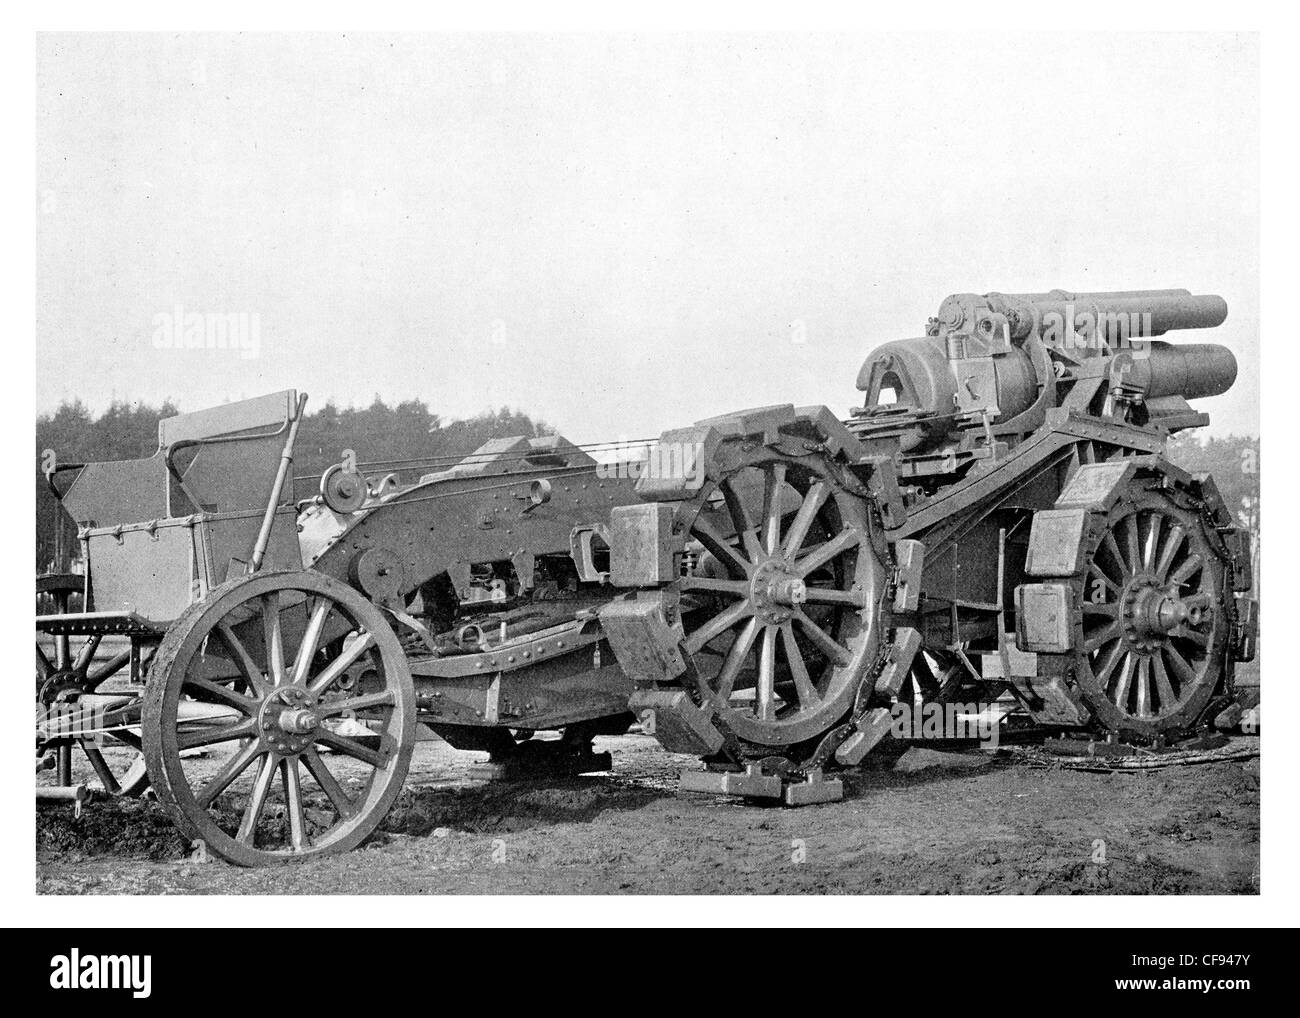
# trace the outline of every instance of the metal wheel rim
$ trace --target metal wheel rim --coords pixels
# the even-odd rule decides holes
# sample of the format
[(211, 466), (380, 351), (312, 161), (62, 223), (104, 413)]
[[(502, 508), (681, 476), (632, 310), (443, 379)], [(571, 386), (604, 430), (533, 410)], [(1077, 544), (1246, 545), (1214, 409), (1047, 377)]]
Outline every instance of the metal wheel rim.
[[(1080, 678), (1087, 703), (1109, 728), (1150, 736), (1192, 725), (1219, 682), (1227, 627), (1222, 607), (1226, 572), (1207, 541), (1199, 515), (1155, 493), (1144, 493), (1123, 501), (1109, 515), (1082, 577), (1076, 635), (1080, 649)], [(1149, 621), (1168, 601), (1177, 606), (1197, 605), (1203, 613), (1200, 623), (1185, 622), (1164, 633)]]
[[(160, 798), (170, 806), (180, 828), (216, 854), (240, 865), (255, 865), (301, 859), (353, 849), (375, 829), (402, 788), (414, 746), (415, 688), (399, 642), (379, 610), (347, 586), (313, 572), (274, 572), (228, 582), (183, 614), (164, 639), (147, 684), (143, 732), (145, 752)], [(196, 691), (232, 708), (234, 716), (211, 731), (181, 731), (178, 717), (183, 690)], [(322, 722), (349, 709), (381, 714), (378, 750), (329, 730)], [(183, 749), (236, 743), (238, 747), (214, 775), (199, 782), (191, 780), (180, 755)], [(240, 678), (205, 685), (193, 667), (206, 641), (222, 644), (221, 659), (238, 661)], [(327, 662), (302, 648), (327, 630), (335, 614), (362, 635)], [(334, 682), (355, 662), (369, 656), (381, 687), (329, 700)], [(276, 644), (270, 619), (279, 621), (282, 666), (276, 668), (273, 655), (245, 645), (234, 628), (254, 620), (242, 616), (256, 608), (269, 646)], [(360, 791), (350, 789), (327, 764), (321, 746), (366, 763), (369, 769)], [(284, 842), (273, 847), (258, 844), (276, 785), (284, 795)], [(293, 645), (282, 617), (294, 604), (269, 611), (272, 597), (278, 601), (288, 594), (301, 595), (304, 619), (311, 612), (300, 641)], [(244, 802), (236, 805), (240, 825), (232, 832), (228, 814), (220, 824), (212, 811), (250, 770), (254, 781)], [(315, 713), (322, 723), (311, 731), (294, 735), (270, 720), (278, 714)], [(308, 794), (314, 805), (330, 809), (334, 820), (320, 832), (309, 825)], [(219, 623), (238, 618), (230, 633), (221, 632)], [(210, 685), (229, 686), (225, 694)]]
[[(845, 717), (877, 651), (882, 567), (868, 510), (860, 498), (847, 491), (821, 459), (761, 452), (750, 457), (712, 482), (696, 501), (687, 528), (724, 570), (726, 577), (683, 578), (675, 585), (683, 595), (711, 595), (728, 607), (707, 612), (707, 621), (689, 626), (685, 640), (699, 696), (715, 705), (720, 723), (741, 740), (763, 747), (784, 747), (820, 736)], [(762, 521), (749, 520), (733, 481), (744, 470), (759, 470), (763, 479)], [(806, 605), (834, 616), (829, 633), (807, 606), (778, 604), (755, 594), (761, 589), (776, 590), (796, 579), (805, 582)], [(725, 540), (705, 506), (711, 496), (719, 496), (730, 523), (745, 535), (741, 540)], [(752, 660), (755, 690), (748, 708), (735, 700), (736, 683)], [(773, 493), (794, 491), (800, 509), (782, 516), (782, 500)], [(809, 548), (806, 541), (816, 526), (831, 530), (819, 547)], [(700, 667), (709, 651), (722, 660), (716, 667)], [(820, 665), (808, 665), (808, 646), (824, 657)], [(830, 571), (831, 584), (816, 580)]]

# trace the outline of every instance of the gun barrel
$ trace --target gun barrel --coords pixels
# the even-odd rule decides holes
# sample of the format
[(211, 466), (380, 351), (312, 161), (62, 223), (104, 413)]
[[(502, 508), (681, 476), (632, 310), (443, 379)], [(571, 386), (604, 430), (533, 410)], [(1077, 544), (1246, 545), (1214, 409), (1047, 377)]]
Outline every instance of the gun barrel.
[(1151, 343), (1147, 356), (1135, 358), (1130, 365), (1131, 379), (1143, 390), (1147, 399), (1176, 396), (1186, 399), (1199, 399), (1223, 394), (1234, 384), (1237, 373), (1236, 357), (1228, 348), (1217, 344), (1171, 344)]
[(1151, 290), (1068, 294), (1057, 291), (1050, 294), (1017, 295), (1017, 299), (1033, 304), (1039, 323), (1049, 314), (1058, 315), (1060, 321), (1077, 321), (1080, 314), (1093, 314), (1098, 321), (1125, 321), (1133, 324), (1129, 334), (1150, 337), (1162, 335), (1168, 331), (1217, 327), (1223, 323), (1228, 313), (1226, 302), (1219, 295), (1194, 295), (1185, 290)]

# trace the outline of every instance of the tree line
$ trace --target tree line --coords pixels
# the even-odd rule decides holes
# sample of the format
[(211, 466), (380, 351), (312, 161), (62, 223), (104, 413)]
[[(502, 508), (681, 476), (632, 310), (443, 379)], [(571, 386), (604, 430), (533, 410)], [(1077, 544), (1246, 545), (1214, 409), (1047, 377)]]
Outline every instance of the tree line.
[[(352, 449), (361, 463), (418, 459), (449, 465), (453, 457), (468, 455), (490, 439), (519, 435), (531, 437), (554, 433), (552, 428), (524, 412), (502, 407), (468, 419), (445, 420), (419, 399), (390, 406), (377, 396), (368, 408), (338, 407), (331, 402), (305, 417), (300, 428), (295, 457), (296, 493), (299, 498), (312, 494), (321, 472), (341, 459), (344, 449)], [(96, 417), (80, 401), (64, 402), (55, 412), (38, 416), (36, 422), (36, 563), (38, 571), (47, 571), (55, 565), (56, 527), (64, 527), (63, 549), (75, 549), (75, 528), (48, 491), (41, 469), (44, 450), (53, 449), (63, 462), (103, 461), (147, 457), (157, 450), (157, 421), (181, 412), (170, 400), (158, 406), (117, 401)], [(1167, 458), (1190, 473), (1212, 473), (1220, 491), (1241, 525), (1251, 532), (1258, 556), (1260, 477), (1260, 442), (1255, 436), (1202, 437), (1188, 430), (1170, 438)], [(400, 474), (404, 483), (412, 479), (409, 472)]]

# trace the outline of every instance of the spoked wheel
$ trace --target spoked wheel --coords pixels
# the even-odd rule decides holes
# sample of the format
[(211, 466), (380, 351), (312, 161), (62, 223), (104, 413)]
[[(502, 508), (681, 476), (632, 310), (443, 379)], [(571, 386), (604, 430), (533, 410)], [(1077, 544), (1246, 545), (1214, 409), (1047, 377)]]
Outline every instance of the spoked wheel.
[[(97, 791), (109, 796), (138, 796), (149, 786), (149, 779), (137, 725), (132, 723), (138, 715), (138, 698), (77, 693), (74, 689), (56, 693), (52, 702), (37, 701), (37, 754), (47, 765), (52, 754), (56, 784), (66, 786), (92, 778)], [(98, 720), (111, 717), (118, 719), (100, 728)], [(83, 757), (91, 773), (84, 773), (77, 757)]]
[(686, 636), (682, 644), (691, 665), (687, 675), (700, 699), (715, 707), (717, 727), (730, 734), (744, 757), (783, 756), (796, 763), (851, 710), (860, 686), (875, 664), (881, 632), (881, 602), (887, 575), (882, 538), (865, 499), (849, 489), (853, 482), (838, 463), (822, 455), (790, 456), (765, 447), (743, 447), (703, 490), (681, 520), (702, 551), (689, 575), (676, 582)]
[(1082, 658), (1077, 669), (1083, 700), (1109, 730), (1147, 738), (1193, 728), (1220, 682), (1229, 626), (1223, 607), (1229, 595), (1227, 569), (1209, 545), (1202, 517), (1191, 507), (1180, 504), (1164, 490), (1138, 490), (1124, 496), (1108, 515), (1094, 524), (1091, 556), (1077, 584), (1080, 610), (1076, 615), (1076, 645)]
[[(75, 678), (84, 684), (93, 680), (97, 684), (114, 674), (129, 662), (129, 651), (114, 655), (110, 660), (91, 667), (103, 637), (98, 635), (89, 637), (85, 642), (74, 647), (72, 637), (64, 633), (46, 637), (44, 647), (39, 635), (36, 642), (36, 691), (39, 698), (43, 686), (56, 674), (64, 678)], [(46, 574), (37, 577), (35, 589), (36, 611), (37, 616), (62, 615), (90, 610), (83, 604), (85, 577), (72, 574)]]
[[(136, 691), (129, 688), (130, 676), (121, 674), (131, 661), (129, 646), (104, 658), (99, 653), (103, 637), (96, 633), (75, 644), (71, 635), (59, 634), (48, 637), (44, 648), (39, 634), (36, 641), (36, 718), (39, 756), (53, 755), (56, 782), (66, 786), (78, 779), (77, 757), (84, 757), (104, 795), (138, 796), (149, 784), (137, 727), (123, 723), (124, 710), (138, 698)], [(74, 574), (46, 574), (36, 579), (36, 611), (38, 616), (63, 615), (86, 610), (83, 601), (85, 578)]]
[(414, 685), (398, 638), (377, 608), (349, 587), (317, 572), (267, 572), (230, 581), (187, 610), (168, 632), (160, 648), (147, 685), (143, 731), (145, 752), (160, 799), (169, 805), (181, 829), (218, 855), (241, 865), (257, 865), (347, 851), (365, 839), (384, 817), (405, 779), (413, 747), (416, 718)]

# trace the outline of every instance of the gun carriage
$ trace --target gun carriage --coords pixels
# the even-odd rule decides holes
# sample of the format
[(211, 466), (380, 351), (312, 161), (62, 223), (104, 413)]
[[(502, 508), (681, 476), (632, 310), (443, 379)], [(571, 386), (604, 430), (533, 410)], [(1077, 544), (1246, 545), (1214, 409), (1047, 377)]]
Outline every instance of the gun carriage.
[(1169, 435), (1208, 423), (1188, 402), (1227, 391), (1237, 365), (1226, 347), (1160, 341), (1170, 331), (1219, 326), (1227, 314), (1221, 298), (1164, 291), (952, 295), (918, 338), (878, 346), (857, 376), (865, 400), (843, 421), (825, 407), (772, 406), (713, 418), (662, 434), (641, 469), (601, 471), (587, 452), (559, 438), (502, 440), (410, 484), (338, 464), (321, 477), (320, 495), (294, 501), (292, 454), (306, 399), (288, 391), (161, 421), (158, 453), (139, 461), (52, 466), (48, 483), (78, 525), (85, 573), (37, 579), (37, 757), (57, 774), (38, 794), (83, 800), (73, 755), (83, 755), (104, 794), (135, 794), (151, 783), (184, 832), (235, 863), (257, 864), (350, 849), (374, 830), (401, 789), (420, 722), (456, 746), (576, 772), (607, 768), (590, 739), (625, 730), (634, 712), (667, 749), (703, 757), (707, 769), (683, 774), (683, 787), (806, 803), (838, 797), (831, 769), (856, 764), (889, 733), (899, 706), (970, 704), (1002, 714), (1014, 708), (1040, 725), (1156, 745), (1192, 732), (1233, 696), (1234, 663), (1253, 657), (1256, 623), (1248, 542), (1209, 477), (1190, 476), (1163, 457)]
[(319, 496), (294, 501), (292, 453), (307, 398), (288, 391), (162, 420), (157, 453), (139, 461), (59, 465), (48, 473), (49, 484), (78, 525), (84, 574), (41, 577), (37, 583), (37, 753), (55, 781), (37, 789), (41, 797), (85, 800), (87, 763), (102, 794), (137, 794), (150, 782), (186, 834), (232, 862), (254, 864), (349, 849), (373, 831), (399, 792), (421, 721), (458, 747), (487, 750), (504, 766), (522, 762), (571, 773), (608, 768), (608, 756), (591, 753), (592, 737), (626, 731), (628, 686), (593, 613), (607, 596), (603, 522), (611, 507), (639, 500), (626, 476), (602, 476), (593, 457), (559, 437), (497, 440), (458, 462), (402, 485), (396, 475), (368, 478), (343, 463), (325, 473)]
[(899, 705), (1015, 702), (1037, 723), (1157, 745), (1192, 731), (1232, 696), (1234, 663), (1253, 657), (1256, 625), (1248, 542), (1209, 477), (1191, 477), (1162, 456), (1169, 434), (1208, 423), (1187, 401), (1224, 393), (1236, 378), (1235, 358), (1218, 344), (1174, 345), (1156, 338), (1174, 330), (1217, 327), (1228, 313), (1222, 298), (1165, 291), (957, 295), (947, 298), (920, 338), (886, 343), (870, 353), (856, 381), (865, 401), (843, 422), (826, 408), (767, 407), (709, 420), (662, 435), (661, 444), (698, 449), (703, 466), (694, 478), (639, 480), (643, 502), (612, 511), (611, 580), (636, 591), (600, 612), (620, 661), (637, 687), (631, 703), (668, 748), (704, 757), (710, 770), (683, 775), (688, 787), (807, 802), (836, 796), (823, 769), (856, 763), (888, 733)]

